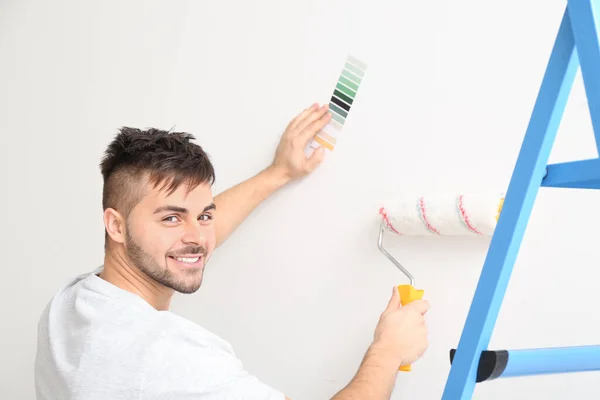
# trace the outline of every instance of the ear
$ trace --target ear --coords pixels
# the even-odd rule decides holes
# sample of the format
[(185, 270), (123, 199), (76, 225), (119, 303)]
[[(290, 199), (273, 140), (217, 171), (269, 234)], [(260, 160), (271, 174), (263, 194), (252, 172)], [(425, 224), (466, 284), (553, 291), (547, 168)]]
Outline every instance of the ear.
[(126, 226), (125, 221), (121, 214), (112, 208), (107, 208), (104, 212), (104, 222), (105, 228), (109, 237), (114, 241), (121, 244), (125, 243), (126, 231), (125, 233)]

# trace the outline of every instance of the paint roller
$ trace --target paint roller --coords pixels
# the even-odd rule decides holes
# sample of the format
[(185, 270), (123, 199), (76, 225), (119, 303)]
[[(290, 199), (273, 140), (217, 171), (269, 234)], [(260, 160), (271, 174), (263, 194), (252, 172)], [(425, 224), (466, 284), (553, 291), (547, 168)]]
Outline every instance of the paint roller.
[[(398, 285), (402, 306), (414, 301), (422, 298), (425, 291), (416, 289), (414, 276), (383, 247), (383, 237), (386, 230), (396, 236), (492, 236), (494, 232), (504, 201), (504, 195), (495, 193), (462, 193), (425, 196), (416, 196), (406, 195), (381, 206), (379, 210), (379, 215), (381, 219), (378, 243), (379, 250), (409, 279), (409, 284)], [(411, 365), (406, 365), (399, 368), (400, 371), (411, 371)]]

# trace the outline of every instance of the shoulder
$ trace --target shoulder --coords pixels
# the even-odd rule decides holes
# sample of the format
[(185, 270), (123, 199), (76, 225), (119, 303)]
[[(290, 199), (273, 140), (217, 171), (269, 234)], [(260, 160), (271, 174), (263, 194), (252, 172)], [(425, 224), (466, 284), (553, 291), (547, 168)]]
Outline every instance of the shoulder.
[(161, 312), (156, 315), (151, 353), (152, 359), (148, 369), (168, 374), (168, 365), (178, 364), (183, 368), (192, 367), (206, 377), (206, 371), (218, 366), (220, 371), (230, 373), (241, 369), (242, 365), (235, 355), (232, 347), (229, 343), (216, 335), (189, 320), (185, 319), (170, 312)]
[(245, 370), (242, 362), (238, 359), (229, 343), (194, 323), (170, 313), (165, 313), (160, 316), (168, 323), (162, 325), (162, 330), (152, 347), (146, 368), (146, 377), (143, 387), (144, 394), (159, 398), (170, 397), (183, 398), (204, 395), (206, 400), (243, 398), (269, 400), (284, 400), (285, 396), (277, 390), (272, 388)]

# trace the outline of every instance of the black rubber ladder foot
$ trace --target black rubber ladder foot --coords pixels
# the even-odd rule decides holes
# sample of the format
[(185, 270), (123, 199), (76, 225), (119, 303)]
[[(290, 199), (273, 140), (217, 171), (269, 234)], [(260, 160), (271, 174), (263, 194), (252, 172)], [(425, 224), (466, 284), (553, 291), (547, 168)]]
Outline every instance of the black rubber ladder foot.
[[(498, 350), (494, 351), (490, 350), (483, 350), (480, 358), (477, 373), (476, 382), (478, 383), (495, 379), (502, 375), (508, 363), (509, 353), (507, 350)], [(452, 364), (457, 349), (450, 349), (450, 363)]]

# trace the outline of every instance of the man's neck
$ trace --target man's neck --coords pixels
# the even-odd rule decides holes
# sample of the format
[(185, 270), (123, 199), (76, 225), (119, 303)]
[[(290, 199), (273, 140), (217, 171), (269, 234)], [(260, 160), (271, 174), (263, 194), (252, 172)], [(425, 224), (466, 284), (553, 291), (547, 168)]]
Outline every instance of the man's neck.
[(104, 267), (99, 277), (112, 284), (122, 289), (139, 296), (156, 309), (162, 311), (169, 309), (171, 298), (173, 294), (172, 290), (161, 285), (149, 277), (132, 264), (124, 252), (115, 249), (111, 249), (106, 251), (104, 259)]

